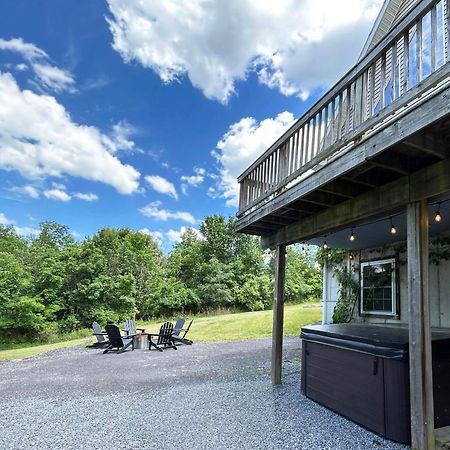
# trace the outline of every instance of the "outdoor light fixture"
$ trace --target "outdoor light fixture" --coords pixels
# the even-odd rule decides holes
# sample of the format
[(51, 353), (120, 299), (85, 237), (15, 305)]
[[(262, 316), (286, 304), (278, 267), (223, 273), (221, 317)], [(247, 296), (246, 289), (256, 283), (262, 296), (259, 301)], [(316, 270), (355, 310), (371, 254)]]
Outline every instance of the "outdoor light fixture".
[(351, 241), (355, 241), (356, 238), (354, 233), (353, 229), (352, 229), (349, 239)]
[(349, 259), (352, 260), (353, 260), (353, 254), (351, 251), (349, 254)]
[(390, 231), (391, 234), (394, 235), (397, 233), (397, 230), (394, 224), (393, 225), (392, 216), (390, 219), (391, 224)]
[(323, 249), (325, 250), (328, 249), (328, 245), (326, 240), (325, 240), (323, 245)]
[(441, 222), (442, 220), (442, 216), (440, 212), (440, 207), (441, 203), (438, 203), (438, 208), (434, 219), (436, 223), (437, 222)]

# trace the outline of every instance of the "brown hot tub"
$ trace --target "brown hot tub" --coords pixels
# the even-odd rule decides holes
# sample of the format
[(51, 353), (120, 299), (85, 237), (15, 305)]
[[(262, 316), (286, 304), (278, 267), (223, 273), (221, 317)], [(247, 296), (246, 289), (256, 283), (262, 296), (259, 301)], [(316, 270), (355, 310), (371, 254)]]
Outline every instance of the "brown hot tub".
[[(365, 427), (389, 439), (406, 444), (410, 444), (410, 409), (409, 396), (408, 329), (404, 328), (362, 324), (335, 324), (309, 326), (303, 327), (300, 336), (303, 340), (302, 353), (301, 390), (308, 397)], [(433, 331), (433, 379), (436, 428), (450, 425), (450, 332)]]

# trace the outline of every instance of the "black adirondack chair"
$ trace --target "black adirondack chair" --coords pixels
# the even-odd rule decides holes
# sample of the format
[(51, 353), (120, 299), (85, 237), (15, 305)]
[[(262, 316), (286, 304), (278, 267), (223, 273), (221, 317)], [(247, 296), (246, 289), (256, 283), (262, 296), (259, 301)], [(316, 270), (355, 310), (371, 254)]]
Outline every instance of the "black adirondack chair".
[(175, 344), (180, 343), (182, 343), (188, 345), (192, 345), (193, 341), (189, 339), (186, 338), (186, 334), (187, 334), (193, 322), (193, 320), (191, 320), (187, 328), (185, 329), (178, 329), (176, 326), (172, 337), (172, 338)]
[(122, 336), (119, 328), (115, 325), (105, 325), (105, 330), (108, 336), (109, 340), (109, 346), (104, 350), (104, 354), (110, 351), (117, 351), (117, 353), (123, 353), (130, 345), (132, 348), (134, 351), (134, 341), (133, 337), (127, 338)]
[(148, 334), (149, 346), (149, 351), (153, 347), (162, 352), (166, 348), (170, 348), (177, 349), (174, 343), (172, 335), (173, 335), (174, 327), (171, 322), (167, 322), (162, 325), (160, 329), (159, 334)]

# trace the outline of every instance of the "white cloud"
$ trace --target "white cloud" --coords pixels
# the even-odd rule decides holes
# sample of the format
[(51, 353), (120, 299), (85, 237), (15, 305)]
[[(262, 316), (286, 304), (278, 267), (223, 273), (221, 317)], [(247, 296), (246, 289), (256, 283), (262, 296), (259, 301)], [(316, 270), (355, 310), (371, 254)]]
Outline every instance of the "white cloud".
[(90, 193), (78, 193), (80, 192), (73, 194), (73, 198), (74, 197), (81, 200), (90, 202), (99, 200), (98, 199), (98, 197), (96, 194)]
[(180, 180), (182, 181), (181, 188), (183, 194), (187, 195), (189, 186), (193, 187), (197, 187), (204, 182), (206, 172), (204, 168), (195, 167), (194, 170), (194, 175), (188, 176), (181, 176)]
[(105, 141), (112, 139), (94, 127), (75, 123), (62, 105), (58, 103), (54, 97), (37, 94), (28, 90), (21, 90), (10, 73), (0, 73), (0, 160), (0, 168), (8, 170), (16, 170), (29, 179), (37, 179), (49, 176), (59, 177), (65, 174), (103, 183), (113, 186), (121, 194), (131, 194), (139, 189), (139, 172), (131, 166), (122, 163), (116, 156), (112, 155)]
[[(73, 75), (68, 71), (54, 66), (50, 63), (50, 59), (46, 52), (31, 43), (24, 42), (22, 38), (15, 38), (8, 40), (0, 39), (0, 50), (10, 51), (18, 53), (29, 63), (36, 76), (36, 80), (41, 88), (59, 93), (63, 91), (75, 92), (75, 80)], [(26, 65), (22, 63), (16, 66), (18, 70), (22, 71), (26, 69)]]
[(139, 232), (152, 237), (157, 243), (161, 248), (163, 244), (164, 235), (162, 232), (158, 231), (152, 231), (147, 228), (142, 228), (144, 229), (140, 229)]
[(57, 189), (48, 189), (50, 190), (45, 190), (43, 193), (45, 197), (49, 199), (58, 201), (67, 202), (71, 200), (71, 196), (64, 191), (65, 190)]
[(0, 225), (7, 226), (7, 225), (11, 225), (15, 222), (6, 217), (4, 213), (0, 213)]
[(7, 218), (4, 213), (0, 213), (0, 225), (3, 226), (12, 226), (18, 235), (26, 237), (31, 236), (36, 236), (40, 233), (39, 229), (38, 229), (31, 227), (27, 227), (29, 226), (22, 227), (15, 225), (16, 222)]
[(137, 0), (107, 0), (111, 14), (107, 19), (113, 38), (113, 47), (126, 62), (135, 61), (157, 73), (164, 83), (171, 83), (186, 75), (193, 85), (201, 90), (206, 97), (226, 103), (234, 92), (236, 82), (245, 79), (252, 72), (257, 73), (261, 83), (278, 90), (285, 95), (297, 95), (304, 98), (314, 89), (330, 85), (354, 63), (381, 5), (382, 0), (322, 0), (280, 0), (276, 2), (269, 0), (171, 0), (148, 2)]
[(23, 237), (27, 237), (31, 236), (34, 237), (39, 235), (40, 234), (40, 230), (39, 229), (27, 226), (22, 227), (18, 226), (14, 226), (14, 230), (15, 230), (17, 234)]
[(18, 186), (11, 188), (11, 191), (16, 192), (20, 194), (26, 195), (34, 199), (38, 199), (40, 195), (39, 192), (34, 186), (30, 185), (25, 185), (23, 186)]
[[(124, 151), (136, 151), (135, 143), (129, 138), (136, 133), (136, 128), (126, 121), (119, 121), (117, 124), (113, 125), (111, 134), (108, 138), (104, 140), (109, 149), (112, 154), (116, 153), (121, 150)], [(138, 150), (141, 152), (143, 150)]]
[(172, 211), (161, 208), (162, 203), (159, 201), (155, 201), (138, 210), (143, 214), (143, 215), (157, 220), (166, 221), (170, 219), (179, 220), (189, 223), (194, 224), (197, 222), (191, 213), (183, 211)]
[(6, 50), (18, 53), (22, 55), (26, 60), (44, 59), (48, 58), (47, 53), (33, 44), (24, 42), (22, 38), (15, 38), (7, 40), (0, 38), (0, 50)]
[(279, 114), (274, 118), (269, 118), (258, 122), (252, 117), (243, 118), (238, 122), (231, 125), (228, 131), (217, 144), (213, 154), (219, 163), (220, 177), (216, 189), (210, 189), (208, 193), (213, 197), (221, 196), (226, 199), (227, 206), (238, 206), (238, 199), (239, 187), (237, 181), (237, 177), (289, 128), (294, 123), (294, 117), (292, 113), (286, 111)]
[(69, 72), (60, 68), (46, 64), (34, 63), (32, 66), (37, 76), (43, 85), (50, 90), (57, 92), (67, 91), (72, 92), (77, 91), (74, 87), (75, 81), (73, 75)]
[(146, 176), (145, 179), (148, 184), (157, 192), (171, 196), (176, 199), (178, 199), (178, 195), (176, 191), (175, 186), (171, 182), (164, 178), (156, 175)]
[(178, 230), (171, 229), (165, 233), (166, 236), (170, 243), (174, 244), (175, 243), (180, 242), (183, 235), (187, 230), (191, 230), (202, 240), (203, 236), (198, 229), (191, 227), (187, 227), (183, 226)]

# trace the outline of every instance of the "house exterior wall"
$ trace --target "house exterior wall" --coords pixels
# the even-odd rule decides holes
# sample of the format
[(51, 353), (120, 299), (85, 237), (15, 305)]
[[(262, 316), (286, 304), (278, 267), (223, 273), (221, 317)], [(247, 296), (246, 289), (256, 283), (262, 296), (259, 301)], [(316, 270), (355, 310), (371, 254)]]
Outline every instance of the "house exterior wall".
[[(442, 259), (438, 265), (430, 263), (429, 269), (430, 283), (431, 325), (435, 327), (450, 328), (450, 261)], [(398, 306), (399, 318), (392, 318), (374, 317), (370, 315), (361, 315), (360, 310), (359, 299), (355, 306), (353, 315), (352, 322), (361, 322), (377, 324), (401, 324), (408, 325), (408, 291), (407, 274), (406, 253), (401, 253), (397, 260), (397, 278)], [(333, 310), (338, 298), (338, 293), (339, 287), (331, 268), (324, 268), (323, 313), (323, 324), (332, 323), (332, 318)], [(359, 262), (363, 261), (387, 259), (396, 256), (396, 250), (392, 247), (385, 247), (387, 248), (376, 250), (364, 250), (360, 254), (352, 263), (357, 270), (355, 272), (355, 277), (359, 282)]]
[(331, 324), (332, 322), (333, 311), (335, 306), (338, 299), (338, 294), (339, 286), (337, 281), (333, 274), (333, 271), (325, 264), (323, 268), (323, 284), (322, 307), (322, 324)]

